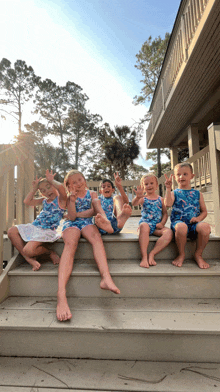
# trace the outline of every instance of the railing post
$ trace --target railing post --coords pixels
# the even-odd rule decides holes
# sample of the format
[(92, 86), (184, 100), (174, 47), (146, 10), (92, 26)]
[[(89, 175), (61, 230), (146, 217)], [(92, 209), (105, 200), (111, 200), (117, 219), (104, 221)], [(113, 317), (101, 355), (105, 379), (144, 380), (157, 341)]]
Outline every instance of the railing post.
[(34, 178), (34, 146), (33, 139), (30, 134), (26, 133), (22, 133), (24, 134), (19, 135), (19, 141), (23, 141), (23, 151), (29, 158), (17, 166), (17, 172), (16, 207), (16, 220), (18, 224), (24, 223), (28, 223), (34, 220), (34, 211), (33, 207), (28, 207), (24, 205), (23, 201), (28, 192), (30, 191), (32, 182)]
[[(219, 149), (218, 142), (218, 141), (220, 137), (220, 123), (212, 123), (208, 128), (209, 141), (210, 157), (211, 167), (212, 185), (213, 199), (214, 209), (215, 231), (215, 235), (220, 236), (220, 151), (216, 148), (218, 147)], [(217, 140), (217, 145), (216, 143)]]

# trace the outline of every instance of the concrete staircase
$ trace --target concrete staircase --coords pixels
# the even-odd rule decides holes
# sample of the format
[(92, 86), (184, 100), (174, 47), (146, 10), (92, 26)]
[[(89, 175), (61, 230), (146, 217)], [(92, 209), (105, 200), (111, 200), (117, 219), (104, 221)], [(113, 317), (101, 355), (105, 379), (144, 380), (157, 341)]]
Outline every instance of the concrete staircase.
[[(210, 263), (211, 269), (200, 270), (192, 259), (195, 243), (187, 241), (187, 259), (182, 268), (175, 267), (170, 263), (176, 256), (176, 247), (173, 243), (157, 256), (157, 266), (145, 269), (139, 267), (140, 257), (138, 238), (136, 234), (122, 234), (115, 236), (103, 236), (111, 274), (121, 292), (119, 296), (99, 288), (100, 276), (93, 259), (90, 245), (81, 238), (72, 274), (68, 287), (69, 303), (74, 317), (70, 321), (61, 323), (56, 320), (57, 267), (46, 260), (39, 271), (33, 272), (20, 255), (14, 257), (7, 266), (10, 283), (10, 295), (0, 306), (0, 359), (5, 361), (8, 377), (17, 362), (11, 357), (19, 357), (20, 366), (25, 366), (26, 357), (35, 357), (34, 367), (48, 368), (51, 360), (72, 363), (74, 368), (76, 360), (81, 370), (90, 363), (94, 372), (94, 361), (101, 366), (98, 379), (102, 380), (102, 370), (114, 363), (116, 374), (127, 374), (122, 386), (120, 377), (119, 384), (110, 384), (95, 390), (105, 390), (166, 391), (214, 391), (216, 383), (220, 388), (219, 366), (213, 366), (213, 362), (220, 362), (220, 238), (212, 236), (204, 253), (204, 258)], [(202, 389), (191, 389), (193, 384), (189, 382), (189, 389), (183, 389), (181, 369), (194, 366), (194, 377), (198, 377), (198, 365), (207, 376), (205, 380), (208, 384)], [(172, 368), (179, 364), (175, 374), (166, 369), (167, 374), (172, 374), (173, 384), (164, 388), (164, 369)], [(82, 390), (94, 390), (97, 384), (91, 382), (89, 389), (80, 371), (82, 383), (70, 384)], [(136, 361), (145, 365), (142, 369), (144, 373), (135, 373), (131, 370)], [(62, 239), (52, 246), (60, 255), (63, 248)], [(0, 391), (20, 391), (16, 383), (16, 389), (2, 389), (0, 380)], [(158, 238), (151, 237), (149, 252)], [(163, 380), (156, 387), (152, 380)], [(151, 373), (151, 367), (158, 368), (156, 373)], [(65, 387), (57, 387), (57, 391), (63, 391)], [(11, 383), (5, 380), (5, 388)], [(133, 385), (135, 379), (139, 380), (138, 384)], [(25, 387), (32, 385), (26, 381)], [(149, 371), (147, 379), (145, 371)]]

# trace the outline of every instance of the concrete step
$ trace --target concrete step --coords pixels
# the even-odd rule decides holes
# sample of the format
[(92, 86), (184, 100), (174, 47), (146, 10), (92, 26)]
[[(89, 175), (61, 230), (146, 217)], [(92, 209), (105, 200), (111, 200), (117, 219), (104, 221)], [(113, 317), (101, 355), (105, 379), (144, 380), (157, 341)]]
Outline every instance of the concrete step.
[[(167, 298), (220, 298), (220, 266), (219, 259), (214, 260), (207, 258), (211, 267), (208, 269), (201, 270), (194, 261), (186, 260), (181, 268), (173, 266), (169, 260), (159, 260), (157, 265), (148, 269), (139, 267), (139, 261), (129, 260), (125, 261), (121, 260), (109, 260), (109, 269), (115, 283), (121, 290), (120, 297)], [(25, 262), (9, 272), (10, 284), (10, 296), (55, 296), (57, 291), (58, 266), (46, 261), (39, 271), (32, 271), (30, 265)], [(67, 295), (70, 297), (111, 297), (116, 294), (100, 289), (100, 274), (93, 260), (76, 261), (67, 288)]]
[(100, 392), (108, 391), (165, 392), (217, 392), (220, 380), (220, 364), (204, 363), (188, 363), (133, 361), (95, 360), (44, 358), (12, 358), (2, 357), (0, 360), (0, 384), (1, 392), (63, 392), (67, 390), (77, 392), (99, 391)]
[[(126, 260), (128, 259), (137, 260), (141, 258), (140, 249), (138, 239), (138, 234), (128, 233), (121, 233), (117, 235), (108, 235), (102, 236), (108, 260)], [(215, 259), (219, 257), (220, 253), (220, 237), (218, 237), (211, 235), (209, 242), (204, 252), (204, 257), (209, 257), (209, 259)], [(82, 238), (79, 242), (75, 257), (75, 260), (80, 260), (93, 259), (93, 254), (91, 245), (86, 240)], [(156, 259), (167, 260), (174, 259), (177, 255), (177, 248), (175, 243), (173, 240), (164, 250), (157, 255)], [(195, 250), (196, 242), (188, 240), (186, 247), (186, 259), (193, 259), (193, 255)], [(51, 246), (60, 256), (62, 253), (64, 245), (62, 238)], [(159, 238), (155, 236), (150, 236), (150, 240), (148, 248), (149, 253), (155, 245), (155, 243)]]
[(44, 298), (43, 300), (38, 297), (26, 298), (14, 298), (10, 297), (1, 304), (0, 321), (0, 344), (2, 356), (22, 356), (72, 358), (116, 359), (127, 360), (213, 362), (220, 362), (220, 299), (177, 300), (153, 299), (98, 298), (70, 299), (70, 305), (73, 311), (73, 318), (67, 322), (58, 322), (55, 314), (56, 298)]

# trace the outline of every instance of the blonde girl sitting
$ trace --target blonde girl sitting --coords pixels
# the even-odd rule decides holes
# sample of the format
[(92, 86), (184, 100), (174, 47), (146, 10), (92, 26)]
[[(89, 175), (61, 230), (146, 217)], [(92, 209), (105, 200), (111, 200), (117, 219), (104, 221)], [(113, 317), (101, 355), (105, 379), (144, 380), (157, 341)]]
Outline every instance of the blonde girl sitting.
[[(141, 218), (139, 222), (139, 241), (142, 258), (140, 265), (142, 267), (148, 268), (156, 264), (154, 257), (157, 254), (169, 244), (172, 239), (173, 235), (172, 230), (164, 226), (166, 222), (168, 217), (166, 207), (165, 207), (163, 198), (157, 195), (156, 193), (158, 186), (158, 181), (156, 176), (152, 173), (148, 173), (141, 178), (140, 184), (135, 191), (136, 195), (132, 202), (132, 206), (142, 205)], [(149, 243), (149, 235), (154, 235), (160, 237), (157, 241), (155, 246), (149, 254), (149, 257), (147, 254), (147, 250)]]
[(75, 253), (81, 235), (91, 243), (93, 249), (94, 257), (101, 275), (101, 281), (100, 285), (101, 289), (111, 290), (118, 295), (121, 291), (117, 288), (112, 279), (108, 267), (106, 255), (102, 239), (97, 227), (93, 223), (92, 216), (95, 214), (92, 206), (92, 200), (98, 197), (97, 196), (96, 192), (88, 190), (85, 178), (83, 174), (76, 170), (71, 170), (65, 177), (64, 183), (69, 193), (67, 201), (68, 218), (63, 225), (62, 236), (65, 244), (63, 252), (61, 256), (58, 273), (57, 313), (57, 317), (59, 321), (64, 321), (70, 319), (72, 315), (68, 305), (66, 294), (66, 286), (72, 271)]

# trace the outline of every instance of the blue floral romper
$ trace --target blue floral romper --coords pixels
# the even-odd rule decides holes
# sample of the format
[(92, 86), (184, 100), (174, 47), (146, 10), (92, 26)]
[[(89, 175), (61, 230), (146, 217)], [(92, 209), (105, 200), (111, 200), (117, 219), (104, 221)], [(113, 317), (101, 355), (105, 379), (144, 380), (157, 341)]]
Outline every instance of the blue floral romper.
[[(90, 218), (76, 218), (74, 221), (70, 220), (66, 220), (64, 223), (62, 228), (62, 232), (66, 229), (74, 227), (78, 228), (80, 230), (89, 225), (93, 225), (93, 221), (91, 216)], [(91, 203), (92, 199), (91, 198), (90, 192), (88, 189), (86, 195), (82, 198), (77, 198), (75, 203), (76, 211), (77, 212), (81, 212), (87, 210), (91, 208)]]
[(58, 200), (58, 195), (52, 202), (48, 203), (46, 198), (43, 200), (42, 207), (43, 207), (40, 213), (33, 223), (23, 224), (17, 225), (18, 231), (22, 238), (26, 242), (32, 241), (43, 242), (53, 242), (62, 236), (56, 231), (58, 227), (65, 211), (65, 210), (59, 207)]
[(186, 223), (188, 227), (188, 232), (187, 237), (193, 239), (197, 237), (196, 227), (198, 223), (190, 223), (191, 217), (196, 217), (200, 215), (200, 191), (192, 189), (188, 190), (178, 189), (174, 189), (174, 196), (175, 198), (171, 214), (171, 228), (175, 233), (175, 225), (180, 222)]
[[(114, 210), (114, 204), (113, 197), (106, 198), (102, 194), (99, 198), (101, 202), (101, 205), (106, 215), (108, 220), (109, 220), (114, 231), (113, 235), (114, 234), (118, 233), (123, 229), (118, 228), (117, 224), (117, 220), (113, 212)], [(108, 234), (107, 232), (100, 228), (98, 228), (101, 234)]]
[(146, 197), (144, 197), (144, 201), (141, 212), (142, 217), (141, 218), (139, 222), (139, 224), (143, 223), (147, 223), (149, 225), (150, 229), (150, 235), (152, 235), (156, 229), (156, 224), (160, 223), (162, 219), (162, 201), (160, 196), (156, 199), (149, 199)]

